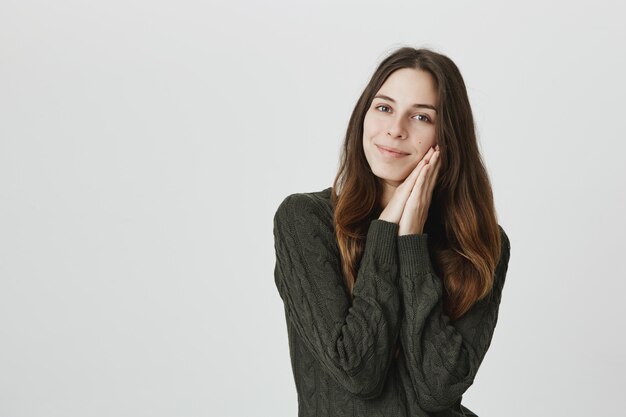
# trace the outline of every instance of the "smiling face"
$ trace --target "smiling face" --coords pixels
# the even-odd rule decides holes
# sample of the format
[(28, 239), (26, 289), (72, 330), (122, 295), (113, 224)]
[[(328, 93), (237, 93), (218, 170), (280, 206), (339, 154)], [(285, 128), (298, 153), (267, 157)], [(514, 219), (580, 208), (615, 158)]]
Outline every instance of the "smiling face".
[[(365, 155), (373, 173), (382, 180), (387, 194), (390, 188), (394, 188), (402, 183), (432, 146), (436, 144), (435, 122), (437, 115), (436, 110), (438, 97), (434, 77), (426, 71), (410, 68), (403, 68), (393, 72), (386, 80), (376, 94), (365, 116), (363, 128), (363, 146)], [(398, 149), (402, 154), (391, 153), (383, 150), (382, 147)]]

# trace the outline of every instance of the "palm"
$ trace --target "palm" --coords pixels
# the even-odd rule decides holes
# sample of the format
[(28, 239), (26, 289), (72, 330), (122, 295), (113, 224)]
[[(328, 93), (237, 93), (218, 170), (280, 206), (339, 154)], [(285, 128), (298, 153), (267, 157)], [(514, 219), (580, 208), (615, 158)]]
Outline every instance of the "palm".
[(414, 185), (406, 201), (399, 224), (399, 236), (410, 234), (422, 234), (428, 213), (432, 196), (432, 192), (438, 175), (440, 163), (439, 154), (439, 150), (436, 150), (430, 157), (426, 159), (425, 163), (420, 170)]

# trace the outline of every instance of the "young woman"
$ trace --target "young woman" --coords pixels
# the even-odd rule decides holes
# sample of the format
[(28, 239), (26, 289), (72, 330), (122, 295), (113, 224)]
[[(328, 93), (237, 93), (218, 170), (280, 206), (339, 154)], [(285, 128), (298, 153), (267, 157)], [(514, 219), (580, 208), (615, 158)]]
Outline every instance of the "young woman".
[(298, 398), (298, 416), (476, 416), (460, 403), (463, 395), (473, 382), (493, 337), (510, 254), (509, 239), (497, 220), (490, 182), (478, 150), (473, 118), (464, 82), (456, 65), (448, 57), (430, 50), (401, 47), (381, 62), (358, 101), (350, 119), (342, 151), (340, 168), (332, 186), (321, 191), (288, 195), (273, 216), (276, 258), (275, 283), (285, 308), (291, 360)]

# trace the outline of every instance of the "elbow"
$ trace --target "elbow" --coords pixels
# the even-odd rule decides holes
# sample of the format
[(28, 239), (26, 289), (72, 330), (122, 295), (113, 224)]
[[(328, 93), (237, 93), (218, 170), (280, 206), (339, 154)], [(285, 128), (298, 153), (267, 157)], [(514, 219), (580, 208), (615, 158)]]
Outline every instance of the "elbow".
[(376, 398), (381, 395), (384, 385), (384, 380), (371, 380), (363, 382), (357, 383), (353, 383), (348, 386), (344, 387), (351, 395), (362, 400), (368, 400)]
[(431, 412), (438, 412), (449, 408), (459, 403), (462, 396), (473, 383), (473, 378), (468, 377), (462, 380), (438, 382), (434, 385), (423, 384), (417, 391), (417, 397), (419, 405), (424, 411)]
[(350, 375), (346, 375), (346, 379), (339, 381), (345, 390), (355, 397), (364, 400), (368, 400), (376, 398), (381, 395), (384, 389), (388, 371), (390, 366), (390, 360), (387, 363), (375, 362), (376, 368), (364, 367), (355, 372)]
[[(472, 349), (467, 350), (462, 349), (460, 355), (453, 361), (449, 361), (446, 365), (442, 364), (436, 367), (430, 367), (424, 370), (424, 379), (415, 381), (415, 389), (418, 402), (423, 410), (434, 412), (445, 410), (459, 403), (462, 396), (473, 383), (480, 363)], [(434, 361), (428, 363), (437, 363)]]
[(374, 379), (356, 385), (347, 390), (355, 397), (364, 400), (368, 400), (376, 398), (381, 395), (384, 385), (384, 379), (380, 378), (378, 380)]

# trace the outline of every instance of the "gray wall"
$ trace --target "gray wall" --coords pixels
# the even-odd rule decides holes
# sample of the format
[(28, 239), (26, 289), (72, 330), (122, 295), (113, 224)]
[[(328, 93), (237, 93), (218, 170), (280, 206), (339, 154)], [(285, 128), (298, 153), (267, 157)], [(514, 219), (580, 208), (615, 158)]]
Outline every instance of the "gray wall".
[(463, 73), (473, 107), (482, 153), (493, 183), (499, 219), (511, 239), (512, 253), (499, 319), (492, 345), (463, 403), (482, 416), (563, 416), (616, 415), (623, 412), (621, 375), (626, 373), (624, 319), (625, 150), (624, 113), (626, 69), (624, 7), (620, 2), (450, 2), (138, 1), (4, 1), (0, 6), (0, 417), (61, 416), (295, 416), (297, 408), (282, 303), (274, 286), (272, 217), (279, 203), (290, 193), (322, 190), (333, 183), (343, 133), (356, 99), (383, 55), (399, 46), (431, 47), (453, 58)]

